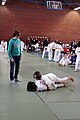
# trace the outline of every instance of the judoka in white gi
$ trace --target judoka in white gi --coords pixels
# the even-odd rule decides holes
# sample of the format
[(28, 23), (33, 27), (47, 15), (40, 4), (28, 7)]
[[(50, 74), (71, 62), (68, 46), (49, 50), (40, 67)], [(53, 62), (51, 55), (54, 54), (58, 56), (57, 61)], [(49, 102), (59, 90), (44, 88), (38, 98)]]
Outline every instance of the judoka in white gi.
[(61, 45), (60, 44), (56, 44), (55, 48), (54, 59), (53, 61), (55, 62), (59, 62), (61, 55), (61, 51), (63, 51), (63, 49)]
[(3, 52), (7, 52), (7, 43), (4, 39), (3, 41), (1, 41), (0, 51)]
[(49, 44), (48, 45), (46, 48), (45, 46), (42, 54), (42, 58), (46, 57), (45, 56), (45, 53), (48, 52), (48, 59), (50, 62), (53, 58), (53, 49), (55, 49), (55, 47), (56, 43), (54, 42), (52, 42)]
[(68, 77), (60, 78), (55, 75), (56, 74), (50, 73), (44, 75), (40, 75), (42, 74), (38, 71), (37, 71), (35, 72), (34, 72), (33, 76), (35, 80), (35, 83), (37, 87), (37, 91), (50, 90), (56, 89), (56, 88), (65, 86), (65, 83), (66, 85), (68, 81), (71, 80), (73, 82), (74, 81), (72, 77)]
[(77, 56), (75, 66), (75, 70), (73, 71), (79, 71), (80, 67), (80, 41), (78, 42), (78, 46), (75, 51), (75, 52)]
[(50, 45), (49, 43), (47, 48), (48, 54), (48, 59), (49, 61), (53, 60), (53, 50), (55, 50), (55, 47), (56, 43), (54, 41), (50, 43)]
[(64, 54), (62, 58), (61, 59), (58, 64), (60, 65), (58, 66), (67, 66), (70, 62), (70, 56), (68, 54)]
[(23, 41), (21, 41), (21, 51), (25, 51), (24, 50), (25, 45)]

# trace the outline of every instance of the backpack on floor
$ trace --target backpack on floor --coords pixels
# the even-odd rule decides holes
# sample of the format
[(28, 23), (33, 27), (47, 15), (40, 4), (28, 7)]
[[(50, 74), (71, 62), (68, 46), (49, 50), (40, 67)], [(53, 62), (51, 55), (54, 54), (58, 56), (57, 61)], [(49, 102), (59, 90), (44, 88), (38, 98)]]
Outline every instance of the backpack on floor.
[(37, 87), (34, 82), (30, 82), (32, 81), (28, 82), (27, 87), (27, 91), (36, 91)]

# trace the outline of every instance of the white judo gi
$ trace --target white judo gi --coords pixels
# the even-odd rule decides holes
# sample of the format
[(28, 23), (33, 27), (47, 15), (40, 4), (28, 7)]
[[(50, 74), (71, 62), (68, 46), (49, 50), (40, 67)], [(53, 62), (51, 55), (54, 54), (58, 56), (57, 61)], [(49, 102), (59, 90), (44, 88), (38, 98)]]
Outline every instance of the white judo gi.
[(7, 52), (7, 42), (5, 41), (1, 41), (0, 51), (3, 52)]
[(61, 51), (63, 51), (63, 49), (61, 45), (60, 44), (56, 44), (55, 48), (54, 59), (55, 62), (59, 62), (61, 55)]
[(77, 47), (75, 51), (75, 52), (77, 56), (75, 66), (75, 70), (79, 70), (80, 68), (80, 47)]
[(43, 50), (42, 57), (43, 59), (45, 56), (45, 55), (48, 51), (47, 52), (47, 47), (45, 46)]
[(64, 55), (59, 62), (59, 65), (63, 66), (67, 66), (70, 62), (70, 57), (69, 59), (68, 55)]
[[(56, 76), (56, 75), (52, 73), (49, 73), (45, 75), (42, 75), (41, 80), (35, 80), (35, 83), (37, 87), (37, 91), (47, 90), (47, 86), (45, 86), (47, 85), (50, 86), (52, 85), (53, 86), (52, 89), (56, 89), (56, 88), (64, 86), (64, 84), (55, 84), (55, 82), (62, 82), (60, 81), (67, 82), (68, 81), (68, 77), (60, 78)], [(43, 81), (47, 84), (45, 85), (41, 82)]]
[(53, 49), (55, 49), (55, 47), (56, 43), (54, 42), (52, 42), (49, 44), (48, 45), (46, 48), (45, 46), (42, 54), (42, 58), (46, 57), (45, 56), (45, 53), (48, 52), (48, 59), (50, 62), (53, 58)]
[(48, 60), (52, 60), (53, 58), (53, 49), (55, 49), (56, 42), (55, 44), (55, 42), (51, 42), (48, 46), (47, 48), (48, 54)]
[(21, 51), (24, 51), (24, 47), (25, 45), (23, 41), (21, 41)]

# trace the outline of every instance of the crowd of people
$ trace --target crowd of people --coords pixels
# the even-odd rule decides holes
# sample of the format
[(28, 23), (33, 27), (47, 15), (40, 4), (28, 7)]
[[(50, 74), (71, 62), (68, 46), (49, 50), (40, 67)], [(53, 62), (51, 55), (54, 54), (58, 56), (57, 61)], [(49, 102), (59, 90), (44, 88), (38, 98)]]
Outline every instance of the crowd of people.
[(60, 66), (75, 65), (75, 70), (73, 71), (79, 71), (80, 67), (79, 69), (80, 63), (80, 49), (79, 51), (80, 47), (80, 41), (77, 41), (75, 40), (70, 43), (63, 43), (58, 41), (58, 40), (53, 41), (49, 41), (51, 40), (47, 38), (45, 40), (41, 42), (36, 39), (30, 38), (28, 46), (28, 50), (29, 52), (29, 48), (32, 52), (35, 51), (33, 52), (40, 50), (42, 54), (41, 53), (42, 58), (46, 58), (47, 57), (49, 61), (53, 61), (57, 63), (58, 63), (59, 67)]
[[(56, 41), (52, 41), (52, 42), (47, 45), (49, 46), (44, 46), (42, 56), (42, 58), (45, 58), (45, 54), (48, 53), (48, 60), (52, 61), (53, 60), (55, 62), (60, 62), (60, 65), (64, 59), (65, 57), (65, 60), (68, 59), (67, 61), (70, 62), (69, 59), (71, 60), (73, 60), (73, 58), (74, 54), (76, 58), (75, 51), (77, 47), (78, 42), (77, 44), (76, 42), (76, 46), (73, 45), (72, 47), (70, 44), (66, 44)], [(61, 59), (61, 63), (60, 61)], [(74, 61), (70, 61), (72, 62)], [(65, 65), (64, 63), (63, 65)]]
[(76, 42), (76, 41), (71, 42), (71, 44), (63, 44), (65, 43), (61, 44), (63, 43), (56, 41), (52, 41), (54, 42), (49, 43), (47, 47), (46, 45), (43, 50), (42, 57), (43, 58), (44, 58), (47, 51), (48, 55), (48, 60), (53, 61), (59, 64), (59, 66), (76, 65), (75, 66), (75, 70), (73, 71), (79, 71), (80, 67), (80, 41)]
[[(80, 67), (80, 41), (77, 41), (75, 40), (70, 43), (64, 43), (57, 41), (59, 40), (50, 41), (50, 38), (46, 38), (42, 41), (41, 41), (36, 38), (37, 39), (32, 38), (28, 38), (27, 43), (25, 41), (25, 44), (22, 40), (21, 43), (21, 51), (27, 50), (25, 51), (30, 52), (34, 52), (41, 51), (41, 56), (42, 58), (46, 58), (50, 61), (55, 61), (53, 62), (59, 63), (57, 64), (61, 67), (62, 66), (73, 65), (75, 66), (75, 70), (73, 71), (79, 71)], [(8, 48), (8, 42), (3, 40), (2, 42), (1, 40), (0, 47), (0, 52), (7, 52)]]

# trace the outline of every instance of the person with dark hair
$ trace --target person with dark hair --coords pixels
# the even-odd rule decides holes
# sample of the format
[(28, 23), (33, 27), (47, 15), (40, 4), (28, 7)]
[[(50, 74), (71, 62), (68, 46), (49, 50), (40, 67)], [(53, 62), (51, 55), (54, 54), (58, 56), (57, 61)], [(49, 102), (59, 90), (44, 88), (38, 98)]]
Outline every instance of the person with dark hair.
[(73, 71), (78, 72), (79, 72), (80, 66), (80, 42), (79, 40), (77, 47), (75, 51), (76, 55), (77, 55), (75, 65), (75, 70)]
[[(8, 47), (8, 55), (10, 59), (10, 82), (13, 83), (20, 82), (18, 79), (18, 75), (20, 66), (21, 52), (21, 41), (19, 37), (20, 37), (20, 32), (16, 31), (13, 33), (13, 37), (10, 39)], [(15, 70), (14, 72), (14, 68), (15, 66)]]
[(70, 59), (71, 63), (69, 64), (75, 65), (77, 55), (76, 57), (76, 55), (74, 51), (72, 51), (71, 54), (71, 58)]
[(48, 46), (49, 42), (48, 39), (45, 39), (43, 42), (43, 48)]
[(60, 78), (55, 75), (56, 74), (50, 73), (44, 75), (40, 75), (42, 74), (38, 71), (36, 71), (35, 73), (34, 71), (33, 77), (35, 80), (35, 84), (37, 87), (37, 91), (50, 90), (56, 89), (56, 88), (60, 87), (64, 87), (65, 85), (65, 83), (66, 85), (69, 80), (73, 82), (74, 81), (72, 77), (68, 77)]

